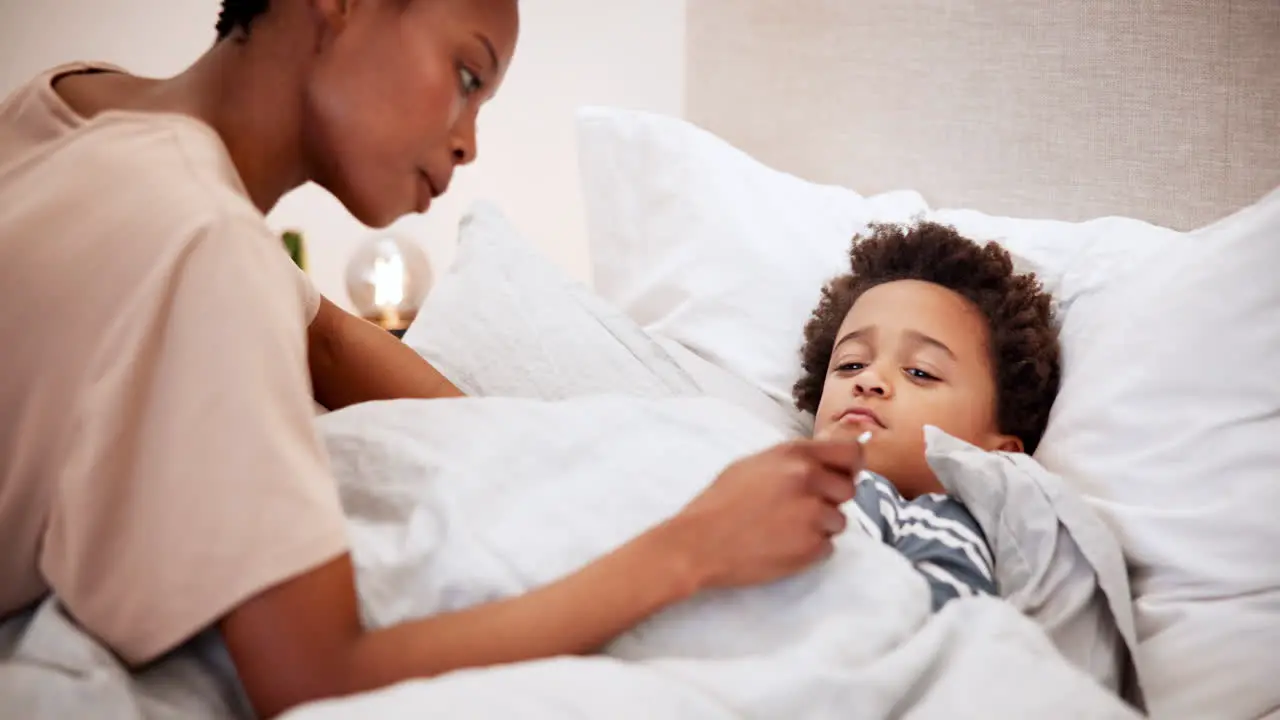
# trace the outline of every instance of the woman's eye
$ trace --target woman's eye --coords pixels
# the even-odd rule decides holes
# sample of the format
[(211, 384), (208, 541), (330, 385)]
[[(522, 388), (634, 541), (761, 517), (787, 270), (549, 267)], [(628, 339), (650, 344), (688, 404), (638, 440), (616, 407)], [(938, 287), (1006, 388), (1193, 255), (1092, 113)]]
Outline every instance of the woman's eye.
[(465, 67), (459, 67), (459, 75), (460, 85), (464, 95), (469, 96), (479, 91), (481, 87), (481, 81), (477, 75)]
[(933, 381), (938, 379), (938, 378), (925, 371), (915, 368), (907, 368), (906, 373), (913, 378), (919, 380)]

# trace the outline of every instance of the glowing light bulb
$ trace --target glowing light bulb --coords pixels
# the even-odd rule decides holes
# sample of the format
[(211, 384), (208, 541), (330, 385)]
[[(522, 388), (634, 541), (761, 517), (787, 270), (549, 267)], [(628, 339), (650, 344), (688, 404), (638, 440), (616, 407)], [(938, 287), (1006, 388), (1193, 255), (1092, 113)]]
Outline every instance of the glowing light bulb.
[(373, 303), (376, 308), (389, 308), (398, 306), (405, 299), (406, 269), (402, 257), (397, 255), (392, 257), (375, 257), (371, 275), (374, 293)]
[(358, 313), (363, 317), (389, 330), (401, 331), (408, 327), (416, 315), (432, 283), (431, 265), (424, 251), (412, 240), (395, 234), (383, 233), (371, 237), (361, 245), (353, 255), (347, 267), (346, 282), (349, 296)]

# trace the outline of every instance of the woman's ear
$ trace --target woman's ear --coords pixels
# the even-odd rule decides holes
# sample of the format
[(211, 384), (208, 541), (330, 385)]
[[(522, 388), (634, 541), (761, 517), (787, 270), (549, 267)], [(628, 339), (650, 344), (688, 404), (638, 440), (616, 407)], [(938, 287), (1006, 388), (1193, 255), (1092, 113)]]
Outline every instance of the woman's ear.
[(984, 445), (984, 449), (988, 451), (997, 451), (1013, 453), (1021, 453), (1025, 452), (1023, 443), (1019, 437), (1009, 435), (992, 434)]
[(351, 13), (352, 7), (359, 0), (308, 0), (312, 16), (317, 26), (317, 39), (318, 49), (332, 42), (333, 37), (341, 33), (347, 24)]

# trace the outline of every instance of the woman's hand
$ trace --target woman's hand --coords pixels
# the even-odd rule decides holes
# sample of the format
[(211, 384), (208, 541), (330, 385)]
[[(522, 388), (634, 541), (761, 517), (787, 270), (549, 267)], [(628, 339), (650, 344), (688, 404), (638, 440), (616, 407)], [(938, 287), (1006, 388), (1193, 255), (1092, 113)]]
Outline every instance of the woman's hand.
[(853, 442), (807, 440), (787, 443), (742, 460), (728, 467), (709, 488), (657, 531), (665, 534), (673, 552), (686, 554), (700, 589), (761, 584), (798, 572), (832, 552), (832, 536), (844, 530), (847, 521), (838, 506), (854, 497), (856, 473), (862, 468), (861, 446)]

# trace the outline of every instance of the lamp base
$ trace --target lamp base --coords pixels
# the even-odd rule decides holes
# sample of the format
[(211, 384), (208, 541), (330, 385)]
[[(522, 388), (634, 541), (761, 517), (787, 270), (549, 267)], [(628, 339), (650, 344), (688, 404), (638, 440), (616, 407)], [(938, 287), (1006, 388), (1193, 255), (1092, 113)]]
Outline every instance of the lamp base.
[(388, 311), (374, 315), (365, 315), (364, 319), (394, 334), (401, 337), (416, 317), (416, 311)]

